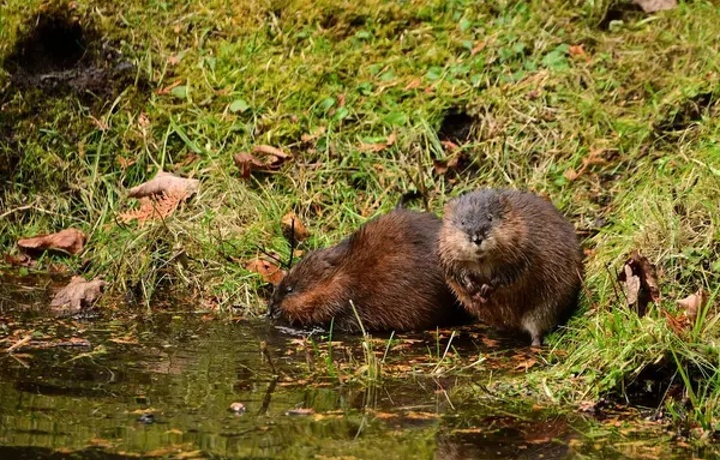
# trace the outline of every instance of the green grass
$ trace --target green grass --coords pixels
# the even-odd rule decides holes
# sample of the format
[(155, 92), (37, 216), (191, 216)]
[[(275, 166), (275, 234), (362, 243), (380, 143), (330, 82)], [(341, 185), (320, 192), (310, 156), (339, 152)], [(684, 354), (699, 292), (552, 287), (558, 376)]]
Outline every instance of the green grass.
[[(675, 301), (700, 288), (716, 294), (720, 273), (720, 123), (718, 115), (720, 10), (709, 1), (684, 2), (673, 10), (648, 17), (617, 1), (528, 2), (412, 1), (317, 2), (283, 1), (239, 2), (129, 1), (119, 5), (79, 1), (71, 14), (88, 30), (92, 47), (104, 40), (137, 67), (131, 81), (110, 97), (67, 94), (49, 96), (38, 90), (16, 90), (8, 70), (0, 70), (0, 216), (0, 252), (14, 252), (17, 238), (76, 225), (91, 236), (84, 253), (63, 261), (73, 270), (112, 280), (111, 299), (130, 293), (149, 307), (156, 289), (168, 287), (214, 301), (223, 309), (238, 305), (247, 316), (264, 312), (262, 280), (242, 267), (262, 245), (287, 259), (289, 248), (280, 231), (280, 217), (293, 209), (312, 232), (301, 250), (337, 242), (371, 216), (388, 211), (406, 190), (421, 189), (436, 213), (449, 198), (482, 185), (524, 188), (549, 195), (583, 233), (588, 251), (586, 313), (570, 322), (570, 331), (550, 338), (552, 368), (529, 372), (527, 382), (558, 402), (574, 403), (623, 390), (646, 369), (657, 365), (684, 382), (691, 409), (666, 402), (676, 419), (712, 432), (720, 420), (717, 328), (702, 327), (679, 339), (656, 308), (642, 320), (624, 309), (610, 278), (633, 248), (658, 265), (663, 307), (676, 315)], [(125, 190), (152, 177), (159, 167), (201, 180), (201, 193), (167, 221), (140, 226), (118, 224), (117, 215), (132, 206)], [(461, 147), (467, 167), (446, 176), (435, 174), (433, 160), (449, 157), (437, 135), (445, 113), (457, 108), (475, 119), (472, 139)], [(5, 0), (0, 21), (0, 56), (9, 56), (42, 11), (64, 10), (60, 2)], [(292, 153), (294, 158), (277, 174), (240, 179), (232, 155), (268, 143)], [(564, 174), (571, 168), (578, 170), (593, 151), (602, 158), (572, 182)], [(394, 132), (397, 142), (381, 152), (367, 152), (361, 145), (385, 141)], [(621, 12), (622, 21), (606, 22), (607, 11)], [(157, 92), (177, 81), (179, 86), (167, 95)], [(116, 157), (135, 160), (124, 170)], [(38, 269), (59, 259), (47, 256)], [(150, 121), (144, 128), (138, 121), (142, 114)]]

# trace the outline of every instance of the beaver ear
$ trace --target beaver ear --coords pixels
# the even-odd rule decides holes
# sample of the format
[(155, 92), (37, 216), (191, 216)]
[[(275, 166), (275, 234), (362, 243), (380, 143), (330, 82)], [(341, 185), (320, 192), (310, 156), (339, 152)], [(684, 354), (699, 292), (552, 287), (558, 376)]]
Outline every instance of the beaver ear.
[(327, 265), (332, 267), (340, 265), (347, 254), (349, 248), (347, 243), (348, 242), (344, 241), (333, 247), (327, 249), (323, 256), (323, 260)]

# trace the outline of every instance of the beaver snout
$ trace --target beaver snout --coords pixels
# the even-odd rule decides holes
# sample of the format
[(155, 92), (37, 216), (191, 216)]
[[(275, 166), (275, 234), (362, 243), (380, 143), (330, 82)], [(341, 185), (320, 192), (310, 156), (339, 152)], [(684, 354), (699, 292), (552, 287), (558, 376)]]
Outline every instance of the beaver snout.
[(268, 309), (267, 314), (270, 318), (274, 319), (278, 319), (281, 315), (281, 309), (279, 303), (280, 302), (277, 302), (273, 299), (271, 299), (268, 305)]
[(484, 240), (484, 235), (479, 233), (474, 233), (476, 234), (471, 235), (471, 240), (475, 245), (480, 246)]

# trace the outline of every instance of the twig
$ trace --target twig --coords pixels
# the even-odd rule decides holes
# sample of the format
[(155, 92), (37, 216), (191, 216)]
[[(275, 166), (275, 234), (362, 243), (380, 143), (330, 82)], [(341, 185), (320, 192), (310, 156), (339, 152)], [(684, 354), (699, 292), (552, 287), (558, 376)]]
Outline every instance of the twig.
[(582, 288), (586, 296), (590, 302), (592, 307), (593, 311), (598, 311), (598, 306), (594, 301), (591, 293), (587, 287), (586, 283), (585, 282), (579, 269), (576, 268), (576, 272), (580, 281), (581, 285)]
[(27, 205), (18, 207), (5, 212), (6, 213), (0, 214), (0, 219), (2, 219), (16, 212), (32, 209), (34, 206), (34, 204), (30, 204), (32, 205)]
[(29, 334), (5, 350), (7, 354), (8, 353), (11, 353), (31, 341), (32, 337), (32, 334)]

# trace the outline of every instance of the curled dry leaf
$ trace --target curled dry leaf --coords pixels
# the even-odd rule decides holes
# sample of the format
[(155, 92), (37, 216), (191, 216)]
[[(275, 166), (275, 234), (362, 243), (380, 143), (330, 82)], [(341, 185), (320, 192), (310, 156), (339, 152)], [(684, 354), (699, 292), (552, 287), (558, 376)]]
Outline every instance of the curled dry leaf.
[(109, 284), (102, 280), (97, 278), (87, 282), (83, 277), (76, 276), (71, 279), (69, 284), (56, 293), (51, 302), (50, 307), (60, 314), (73, 314), (79, 312), (81, 309), (90, 307), (97, 301), (102, 294), (103, 289)]
[(618, 280), (625, 285), (628, 305), (636, 311), (640, 317), (644, 316), (647, 310), (647, 305), (651, 302), (657, 302), (660, 298), (655, 266), (649, 262), (647, 258), (634, 250), (630, 257), (625, 263), (622, 271), (618, 276)]
[(678, 5), (677, 0), (634, 0), (634, 2), (642, 8), (644, 12), (648, 13), (652, 13), (660, 11), (672, 9)]
[(248, 270), (260, 274), (264, 281), (273, 285), (278, 285), (285, 276), (285, 272), (278, 266), (268, 261), (258, 258), (248, 262), (244, 267)]
[(70, 254), (77, 254), (82, 250), (86, 241), (86, 235), (80, 230), (73, 228), (69, 228), (53, 234), (48, 234), (20, 240), (17, 243), (20, 248), (26, 251), (41, 251), (46, 250), (66, 252)]
[(582, 165), (578, 171), (571, 167), (566, 170), (564, 174), (565, 178), (569, 181), (573, 181), (585, 173), (589, 166), (594, 165), (599, 165), (606, 164), (607, 160), (601, 155), (606, 151), (603, 149), (593, 149), (587, 156), (582, 159)]
[(702, 310), (707, 305), (708, 297), (706, 293), (701, 288), (698, 291), (682, 299), (677, 302), (679, 306), (685, 309), (684, 314), (687, 319), (692, 323), (694, 323), (697, 317), (698, 312)]
[(190, 179), (179, 177), (167, 172), (159, 171), (154, 178), (129, 190), (129, 197), (136, 198), (148, 197), (148, 196), (168, 194), (172, 193), (176, 195), (182, 193), (188, 197), (196, 193), (199, 188), (199, 181), (196, 179)]
[(26, 254), (10, 255), (12, 254), (5, 254), (4, 257), (6, 263), (11, 266), (16, 267), (32, 267), (36, 265), (36, 261), (35, 261), (30, 257)]
[(277, 148), (267, 145), (258, 145), (253, 148), (253, 153), (265, 156), (262, 161), (255, 156), (244, 152), (234, 155), (234, 161), (240, 170), (242, 178), (249, 178), (252, 171), (263, 172), (269, 172), (278, 170), (287, 161), (293, 157)]
[(290, 241), (303, 241), (308, 237), (309, 233), (307, 229), (294, 212), (290, 211), (281, 218), (281, 227), (284, 237)]

